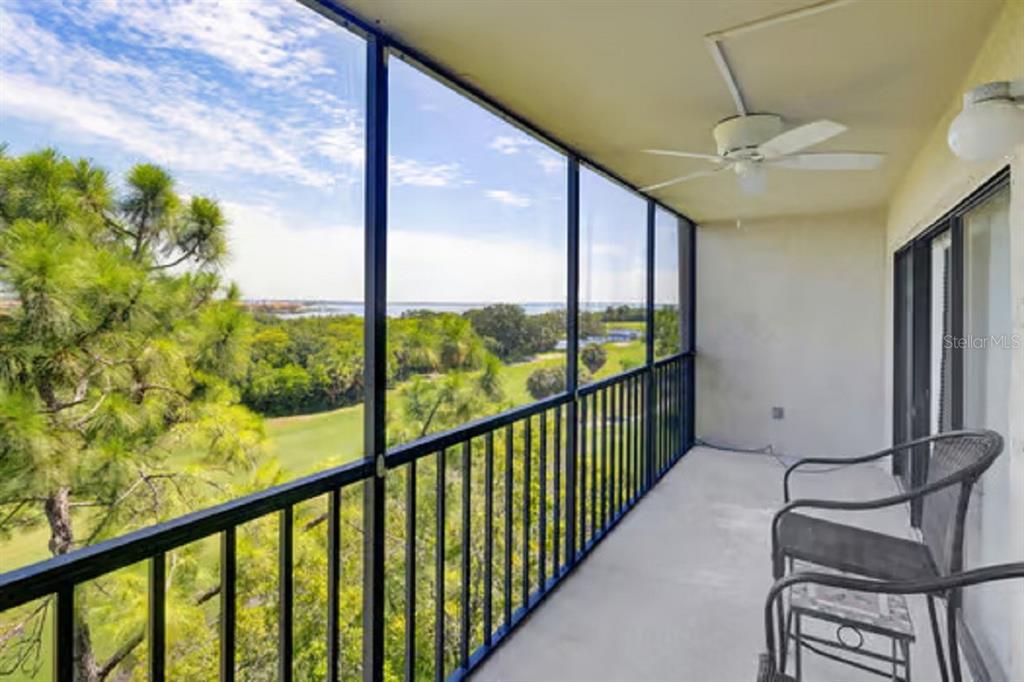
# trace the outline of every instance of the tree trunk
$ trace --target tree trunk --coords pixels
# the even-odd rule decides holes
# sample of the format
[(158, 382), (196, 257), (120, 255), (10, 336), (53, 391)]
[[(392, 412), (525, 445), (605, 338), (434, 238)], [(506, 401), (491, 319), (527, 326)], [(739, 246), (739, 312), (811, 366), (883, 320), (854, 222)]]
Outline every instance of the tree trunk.
[[(73, 533), (70, 512), (70, 490), (67, 486), (59, 488), (48, 496), (45, 503), (45, 511), (51, 530), (49, 549), (54, 556), (66, 554), (73, 548)], [(88, 625), (81, 616), (80, 603), (76, 600), (75, 612), (74, 655), (74, 673), (76, 682), (99, 682), (99, 667), (95, 659)]]

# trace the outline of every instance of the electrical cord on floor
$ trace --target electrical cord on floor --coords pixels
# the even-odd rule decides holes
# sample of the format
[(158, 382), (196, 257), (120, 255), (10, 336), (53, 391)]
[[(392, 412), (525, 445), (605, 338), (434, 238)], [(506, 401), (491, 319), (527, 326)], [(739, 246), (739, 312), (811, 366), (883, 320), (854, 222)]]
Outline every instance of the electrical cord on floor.
[[(782, 467), (786, 469), (793, 463), (801, 459), (800, 457), (790, 456), (775, 452), (773, 445), (769, 444), (759, 448), (743, 448), (714, 443), (698, 438), (694, 440), (694, 444), (716, 450), (728, 452), (737, 452), (747, 454), (753, 454), (770, 455)], [(808, 469), (802, 468), (795, 473), (804, 474), (818, 474), (831, 472), (846, 468), (851, 465), (842, 464), (840, 465)]]

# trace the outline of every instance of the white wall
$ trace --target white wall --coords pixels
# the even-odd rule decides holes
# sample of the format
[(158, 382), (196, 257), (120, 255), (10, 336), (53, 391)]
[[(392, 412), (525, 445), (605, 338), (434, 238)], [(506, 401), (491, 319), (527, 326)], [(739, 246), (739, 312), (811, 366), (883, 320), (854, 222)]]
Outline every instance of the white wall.
[[(945, 144), (946, 130), (961, 106), (959, 93), (952, 93), (946, 113), (935, 126), (890, 202), (886, 230), (886, 287), (886, 406), (887, 432), (891, 434), (892, 254), (912, 237), (921, 232), (1008, 162), (1004, 159), (978, 165), (956, 159)], [(1010, 395), (1007, 422), (1006, 448), (1000, 461), (987, 473), (973, 503), (967, 560), (974, 565), (996, 561), (1024, 560), (1024, 353), (1017, 351), (1010, 358)], [(1018, 583), (975, 589), (968, 597), (964, 612), (991, 666), (994, 679), (1024, 680), (1024, 585)], [(990, 81), (1024, 77), (1024, 0), (1008, 0), (985, 42), (959, 91)], [(1024, 148), (1018, 149), (1011, 159), (1010, 239), (1012, 324), (1014, 332), (1024, 339)], [(994, 510), (992, 499), (1001, 500)]]
[[(697, 233), (697, 436), (705, 441), (740, 447), (772, 446), (778, 453), (844, 455), (867, 453), (885, 446), (883, 337), (884, 331), (885, 215), (879, 211), (752, 221), (702, 224)], [(772, 420), (771, 407), (784, 407), (783, 420)]]

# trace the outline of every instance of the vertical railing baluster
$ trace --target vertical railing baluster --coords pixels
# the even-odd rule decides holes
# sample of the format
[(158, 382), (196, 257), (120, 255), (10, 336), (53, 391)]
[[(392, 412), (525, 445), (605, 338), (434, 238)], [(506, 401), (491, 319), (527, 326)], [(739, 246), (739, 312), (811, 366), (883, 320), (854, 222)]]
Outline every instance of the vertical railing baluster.
[(664, 394), (662, 397), (663, 410), (665, 423), (662, 430), (664, 431), (662, 437), (665, 442), (665, 469), (667, 472), (672, 464), (672, 365), (670, 364), (665, 366), (665, 377), (662, 381)]
[(591, 434), (590, 499), (590, 532), (588, 540), (593, 541), (597, 534), (598, 506), (597, 493), (598, 487), (597, 470), (600, 463), (598, 418), (599, 414), (597, 392), (590, 395), (591, 403)]
[(278, 556), (279, 560), (278, 585), (279, 598), (278, 605), (278, 679), (282, 682), (292, 681), (293, 641), (293, 604), (294, 592), (293, 569), (293, 507), (287, 504), (279, 513), (279, 529)]
[(55, 615), (53, 619), (53, 671), (55, 679), (59, 682), (72, 682), (74, 677), (75, 637), (74, 606), (74, 584), (68, 584), (61, 587), (54, 597), (55, 603)]
[(660, 452), (660, 465), (659, 476), (664, 473), (667, 462), (667, 449), (665, 443), (665, 393), (665, 383), (666, 373), (663, 367), (660, 371), (660, 377), (658, 389), (659, 438)]
[(539, 588), (543, 592), (546, 582), (547, 540), (547, 441), (548, 434), (547, 427), (547, 411), (540, 413), (540, 442), (538, 474), (539, 478), (539, 522), (538, 527), (539, 541), (538, 574)]
[(629, 465), (627, 443), (627, 420), (628, 416), (627, 405), (627, 398), (629, 378), (620, 385), (619, 400), (618, 406), (619, 410), (618, 435), (619, 443), (620, 481), (620, 511), (628, 507), (629, 493)]
[(621, 438), (621, 392), (624, 384), (620, 382), (612, 386), (610, 399), (612, 416), (611, 429), (613, 485), (614, 516), (621, 512), (622, 466), (620, 438)]
[(220, 629), (220, 682), (232, 682), (235, 678), (236, 603), (236, 528), (232, 526), (221, 533), (220, 589), (220, 606), (221, 610)]
[(662, 402), (663, 406), (662, 410), (663, 418), (663, 436), (664, 460), (663, 469), (667, 472), (671, 457), (671, 452), (669, 439), (670, 417), (669, 415), (670, 375), (669, 367), (666, 365), (663, 371), (663, 391)]
[(470, 625), (471, 573), (470, 553), (471, 533), (471, 517), (470, 513), (471, 497), (471, 464), (472, 442), (470, 438), (463, 443), (462, 458), (462, 505), (461, 590), (461, 621), (460, 644), (461, 667), (464, 671), (468, 671)]
[(561, 499), (562, 495), (561, 484), (561, 459), (562, 415), (561, 404), (555, 407), (555, 415), (553, 445), (553, 486), (554, 490), (553, 509), (552, 576), (558, 576), (561, 564), (560, 560), (562, 547), (561, 538)]
[(505, 462), (504, 503), (505, 507), (504, 520), (505, 524), (504, 533), (505, 544), (503, 581), (504, 595), (503, 607), (505, 627), (509, 628), (511, 624), (512, 602), (512, 587), (513, 517), (512, 497), (513, 493), (513, 456), (514, 448), (513, 444), (514, 436), (513, 427), (510, 423), (505, 429)]
[(677, 459), (681, 450), (679, 439), (679, 404), (678, 393), (680, 384), (679, 377), (679, 371), (680, 363), (678, 360), (673, 362), (672, 378), (673, 377), (671, 400), (672, 400), (672, 444), (674, 460)]
[(671, 397), (672, 375), (671, 365), (666, 365), (665, 372), (665, 437), (666, 459), (666, 471), (672, 462), (673, 451), (671, 444), (671, 437), (672, 425), (671, 414), (672, 404)]
[(638, 499), (643, 490), (643, 451), (640, 445), (643, 437), (643, 410), (640, 400), (640, 393), (643, 389), (643, 375), (635, 378), (633, 382), (633, 498)]
[(446, 449), (442, 449), (437, 453), (436, 490), (436, 502), (435, 577), (435, 682), (442, 682), (445, 678), (444, 652), (445, 642), (445, 565), (446, 561), (445, 540), (446, 488)]
[(166, 555), (162, 551), (149, 559), (149, 571), (148, 588), (149, 592), (148, 619), (148, 638), (149, 678), (150, 682), (162, 682), (165, 678), (166, 620)]
[(524, 425), (524, 455), (523, 478), (523, 517), (522, 540), (522, 587), (521, 602), (524, 609), (528, 606), (530, 587), (530, 572), (529, 568), (530, 551), (531, 481), (531, 461), (532, 457), (531, 446), (532, 417), (526, 417)]
[(655, 478), (659, 477), (662, 469), (662, 458), (663, 454), (661, 437), (662, 431), (661, 427), (662, 423), (661, 403), (662, 393), (661, 387), (662, 373), (660, 368), (655, 368), (655, 384), (653, 400), (655, 430), (654, 431), (656, 467), (655, 472)]
[(653, 376), (654, 379), (651, 403), (650, 408), (653, 414), (652, 424), (653, 422), (652, 440), (654, 444), (654, 457), (655, 465), (653, 473), (654, 480), (660, 473), (661, 465), (660, 418), (660, 385), (661, 373), (659, 368), (655, 368)]
[(630, 377), (626, 382), (625, 390), (626, 408), (622, 411), (625, 416), (624, 429), (624, 443), (626, 447), (626, 499), (629, 503), (633, 503), (633, 484), (637, 473), (633, 470), (633, 377)]
[(673, 418), (674, 412), (674, 363), (670, 363), (666, 368), (666, 446), (668, 454), (668, 466), (674, 463), (675, 452), (674, 443), (674, 422)]
[(417, 574), (416, 535), (417, 497), (417, 459), (412, 459), (406, 467), (406, 495), (405, 512), (406, 516), (405, 573), (405, 682), (413, 682), (416, 677), (416, 616), (417, 594), (416, 584)]
[(675, 392), (676, 406), (676, 413), (675, 422), (677, 430), (677, 451), (681, 457), (684, 450), (683, 437), (683, 422), (682, 418), (683, 412), (683, 387), (684, 383), (683, 368), (683, 360), (679, 359), (677, 369), (677, 384)]
[(490, 646), (492, 642), (493, 574), (493, 535), (494, 531), (493, 516), (494, 434), (492, 430), (485, 435), (485, 488), (484, 571), (483, 628), (483, 640), (485, 646)]
[(640, 445), (643, 432), (643, 409), (640, 402), (640, 393), (643, 389), (643, 377), (642, 375), (633, 380), (633, 490), (633, 498), (638, 500), (643, 490), (643, 451)]
[(603, 388), (600, 393), (601, 427), (600, 455), (601, 459), (601, 485), (600, 494), (601, 500), (600, 523), (603, 531), (607, 526), (608, 520), (608, 496), (610, 479), (609, 474), (609, 463), (608, 440), (609, 431), (608, 424), (608, 388)]
[(576, 496), (579, 500), (576, 533), (578, 540), (577, 551), (582, 551), (586, 543), (587, 515), (587, 487), (586, 483), (589, 442), (587, 437), (588, 427), (588, 408), (589, 402), (587, 396), (580, 396), (578, 400), (580, 417), (577, 459), (577, 468), (579, 475), (579, 480), (576, 486)]
[(623, 481), (622, 503), (624, 508), (632, 502), (631, 490), (632, 478), (631, 444), (630, 439), (632, 420), (630, 396), (632, 376), (623, 383), (620, 399), (621, 414), (622, 414), (620, 425), (621, 431), (620, 435), (622, 447)]
[(328, 496), (328, 536), (327, 551), (328, 557), (327, 612), (327, 679), (332, 682), (340, 679), (339, 667), (340, 663), (340, 606), (341, 548), (340, 529), (341, 489), (332, 489)]

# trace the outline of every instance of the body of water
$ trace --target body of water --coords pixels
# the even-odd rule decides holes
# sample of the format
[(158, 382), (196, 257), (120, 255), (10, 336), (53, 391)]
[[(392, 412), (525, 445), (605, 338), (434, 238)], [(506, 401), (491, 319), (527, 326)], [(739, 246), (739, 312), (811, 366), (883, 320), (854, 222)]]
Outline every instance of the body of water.
[[(364, 310), (362, 301), (301, 301), (279, 300), (250, 300), (245, 303), (255, 310), (269, 313), (284, 319), (302, 317), (344, 315), (362, 316)], [(441, 312), (461, 313), (494, 304), (485, 302), (394, 302), (387, 305), (387, 316), (392, 317), (399, 317), (404, 313), (415, 310), (426, 310)], [(566, 308), (564, 302), (528, 302), (513, 304), (522, 307), (529, 316)], [(642, 306), (642, 303), (604, 302), (586, 302), (580, 301), (580, 309), (584, 311), (598, 312), (603, 311), (610, 306)]]

